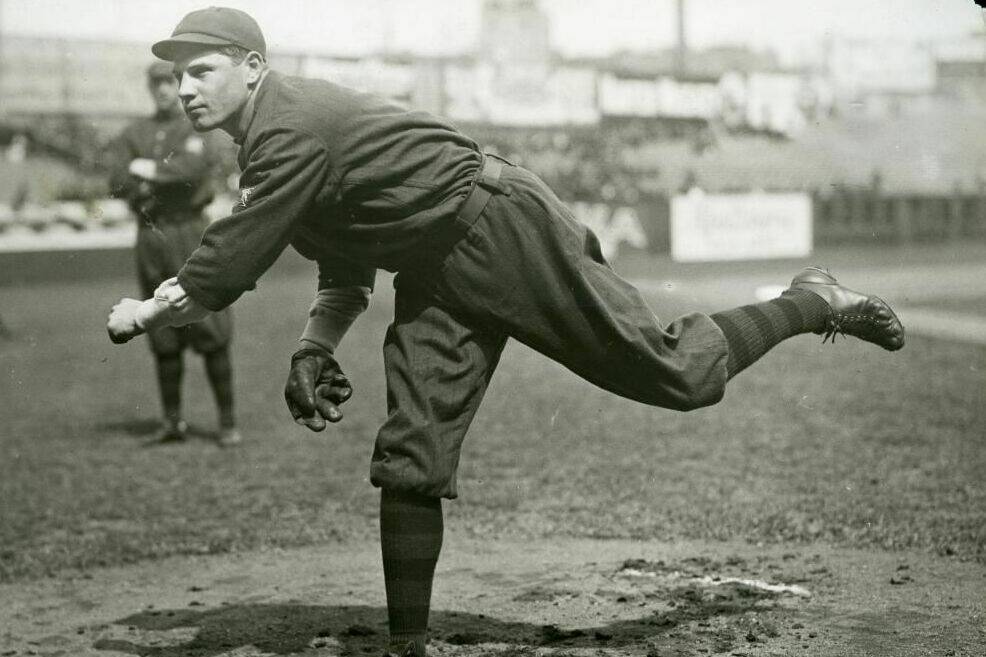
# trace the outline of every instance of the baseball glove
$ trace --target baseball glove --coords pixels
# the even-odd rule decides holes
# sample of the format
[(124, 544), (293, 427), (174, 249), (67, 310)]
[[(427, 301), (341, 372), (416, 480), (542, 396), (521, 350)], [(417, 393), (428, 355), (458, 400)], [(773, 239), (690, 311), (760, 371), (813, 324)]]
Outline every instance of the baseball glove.
[(296, 423), (317, 432), (323, 430), (328, 422), (338, 422), (343, 416), (338, 407), (352, 396), (352, 387), (348, 379), (333, 356), (325, 350), (310, 348), (305, 348), (292, 355), (291, 366), (284, 392), (286, 403)]

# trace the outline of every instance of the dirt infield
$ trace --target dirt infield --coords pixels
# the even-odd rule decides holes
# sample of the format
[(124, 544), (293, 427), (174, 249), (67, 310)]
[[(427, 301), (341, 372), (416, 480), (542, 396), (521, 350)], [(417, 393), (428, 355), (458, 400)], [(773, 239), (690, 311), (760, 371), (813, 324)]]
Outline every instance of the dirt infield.
[[(480, 541), (453, 534), (447, 538), (436, 586), (432, 649), (434, 655), (738, 655), (982, 655), (986, 649), (985, 567), (918, 553), (892, 553), (811, 547), (804, 551), (781, 547), (759, 548), (747, 544), (584, 540)], [(250, 553), (219, 557), (176, 557), (137, 566), (106, 569), (83, 576), (0, 586), (0, 643), (3, 655), (90, 656), (183, 656), (340, 655), (377, 654), (387, 632), (377, 544), (372, 541), (296, 550)]]

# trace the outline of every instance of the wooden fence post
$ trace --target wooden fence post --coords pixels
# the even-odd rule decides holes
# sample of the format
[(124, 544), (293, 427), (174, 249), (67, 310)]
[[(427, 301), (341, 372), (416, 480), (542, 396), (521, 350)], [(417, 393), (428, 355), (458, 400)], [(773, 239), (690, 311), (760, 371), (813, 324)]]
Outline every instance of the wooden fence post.
[(886, 223), (888, 214), (886, 200), (883, 194), (882, 181), (882, 176), (879, 170), (875, 170), (871, 176), (871, 180), (869, 201), (870, 223), (873, 235), (882, 241), (887, 239), (887, 230)]
[(831, 238), (835, 241), (843, 241), (847, 236), (847, 212), (846, 195), (844, 186), (840, 184), (833, 187), (828, 203), (829, 211), (829, 220), (828, 225)]
[(906, 194), (902, 194), (895, 199), (894, 216), (895, 232), (897, 243), (906, 244), (911, 243), (913, 239), (912, 218), (910, 199)]
[(869, 224), (866, 208), (866, 200), (867, 192), (859, 187), (848, 187), (845, 192), (849, 195), (849, 233), (853, 238), (862, 237), (868, 237), (870, 232), (868, 222)]
[(957, 181), (948, 202), (947, 238), (954, 241), (960, 239), (964, 233), (963, 226), (963, 198), (961, 184)]
[(974, 218), (972, 231), (974, 235), (981, 237), (986, 236), (986, 178), (979, 177), (977, 181), (977, 189), (978, 193), (974, 210)]
[(809, 191), (812, 211), (812, 236), (813, 244), (818, 244), (825, 243), (829, 237), (826, 228), (826, 222), (827, 208), (823, 206), (824, 201), (819, 190), (816, 188)]

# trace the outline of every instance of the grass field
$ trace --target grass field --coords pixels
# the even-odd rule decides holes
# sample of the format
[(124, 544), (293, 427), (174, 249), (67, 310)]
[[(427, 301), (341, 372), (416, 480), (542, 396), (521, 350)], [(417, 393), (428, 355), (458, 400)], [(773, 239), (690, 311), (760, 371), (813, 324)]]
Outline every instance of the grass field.
[[(986, 437), (986, 348), (913, 336), (904, 351), (892, 355), (855, 341), (823, 346), (813, 335), (784, 343), (732, 383), (722, 404), (689, 415), (647, 407), (606, 394), (524, 347), (511, 344), (466, 443), (460, 473), (460, 499), (447, 505), (447, 526), (480, 538), (553, 536), (717, 540), (866, 547), (887, 550), (909, 547), (981, 562), (986, 560)], [(239, 414), (247, 442), (237, 450), (220, 450), (205, 437), (182, 445), (151, 445), (158, 408), (149, 352), (142, 342), (113, 347), (105, 337), (104, 316), (118, 296), (135, 292), (131, 278), (0, 288), (0, 313), (12, 336), (0, 342), (2, 426), (0, 430), (0, 580), (9, 581), (178, 554), (214, 553), (372, 538), (376, 531), (377, 495), (366, 480), (374, 433), (385, 415), (380, 344), (393, 307), (389, 280), (381, 277), (373, 304), (342, 345), (338, 356), (357, 387), (343, 423), (315, 436), (292, 424), (280, 398), (285, 368), (313, 291), (313, 276), (290, 269), (270, 274), (235, 306), (237, 329), (234, 357)], [(189, 420), (207, 432), (215, 420), (199, 359), (189, 358), (186, 389)], [(686, 279), (753, 271), (756, 265), (673, 267), (666, 262), (631, 261), (627, 275), (674, 271)], [(686, 307), (673, 300), (655, 308), (668, 319)], [(931, 254), (923, 262), (947, 264), (952, 259)], [(851, 253), (840, 257), (849, 270), (857, 263)], [(879, 257), (866, 259), (867, 267), (880, 266)], [(982, 252), (960, 251), (971, 259)]]

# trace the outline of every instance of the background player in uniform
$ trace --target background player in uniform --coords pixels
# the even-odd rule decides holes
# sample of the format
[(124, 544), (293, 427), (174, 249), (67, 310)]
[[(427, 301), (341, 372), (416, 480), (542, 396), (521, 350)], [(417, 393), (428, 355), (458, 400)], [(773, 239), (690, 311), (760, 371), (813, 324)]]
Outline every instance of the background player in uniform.
[[(114, 168), (110, 178), (113, 195), (125, 198), (139, 219), (135, 253), (140, 288), (145, 297), (151, 296), (162, 282), (174, 276), (199, 243), (207, 224), (202, 210), (213, 198), (215, 157), (208, 140), (195, 132), (183, 111), (177, 95), (177, 85), (170, 63), (158, 60), (147, 69), (147, 84), (156, 108), (152, 116), (134, 121), (111, 145), (111, 155)], [(155, 360), (164, 418), (161, 439), (165, 441), (184, 440), (188, 427), (182, 415), (181, 393), (184, 351), (188, 346), (202, 355), (219, 414), (219, 442), (224, 445), (234, 445), (242, 440), (235, 421), (231, 365), (229, 351), (232, 323), (231, 312), (226, 309), (206, 315), (202, 320), (183, 327), (162, 326), (147, 333)]]
[(213, 223), (176, 278), (165, 282), (149, 300), (122, 299), (111, 311), (107, 328), (116, 342), (163, 324), (182, 324), (230, 304), (253, 285), (288, 244), (319, 264), (319, 288), (299, 350), (292, 356), (285, 396), (295, 421), (317, 431), (342, 417), (339, 407), (352, 391), (333, 355), (345, 330), (367, 303), (377, 267), (397, 272), (395, 317), (384, 342), (388, 416), (376, 439), (370, 481), (381, 489), (381, 538), (392, 653), (424, 656), (433, 575), (443, 538), (442, 498), (455, 498), (459, 449), (509, 336), (518, 339), (604, 389), (652, 405), (688, 411), (720, 401), (726, 382), (783, 340), (802, 333), (849, 334), (893, 351), (904, 346), (903, 328), (888, 305), (877, 297), (852, 292), (818, 267), (802, 270), (778, 299), (712, 314), (691, 313), (664, 325), (632, 286), (615, 274), (601, 255), (598, 241), (533, 173), (482, 153), (476, 143), (439, 118), (326, 82), (283, 76), (267, 69), (264, 37), (253, 19), (235, 9), (211, 8), (190, 13), (152, 52), (173, 62), (185, 110), (197, 130), (224, 129), (240, 144), (241, 199), (231, 216)]

